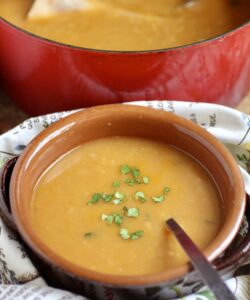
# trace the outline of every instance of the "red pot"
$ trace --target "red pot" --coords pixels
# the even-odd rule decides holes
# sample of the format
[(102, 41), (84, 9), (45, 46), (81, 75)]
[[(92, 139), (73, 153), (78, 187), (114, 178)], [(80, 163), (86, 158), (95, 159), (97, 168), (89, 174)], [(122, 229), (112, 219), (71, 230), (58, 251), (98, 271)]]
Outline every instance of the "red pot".
[(170, 99), (179, 100), (187, 100), (218, 103), (235, 107), (250, 89), (250, 22), (232, 31), (218, 37), (191, 45), (169, 49), (139, 52), (100, 51), (75, 47), (61, 44), (41, 38), (20, 29), (0, 18), (0, 74), (3, 87), (9, 96), (26, 112), (33, 115), (87, 106), (109, 103), (138, 100)]

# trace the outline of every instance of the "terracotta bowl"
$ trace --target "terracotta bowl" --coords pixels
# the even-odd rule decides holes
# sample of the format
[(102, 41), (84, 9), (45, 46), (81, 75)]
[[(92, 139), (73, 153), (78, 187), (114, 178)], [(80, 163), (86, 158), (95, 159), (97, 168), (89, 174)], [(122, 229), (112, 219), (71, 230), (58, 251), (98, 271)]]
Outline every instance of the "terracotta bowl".
[[(65, 118), (54, 124), (37, 136), (27, 147), (17, 161), (10, 179), (10, 191), (8, 185), (3, 192), (4, 198), (10, 192), (10, 201), (13, 220), (21, 236), (31, 251), (34, 261), (38, 261), (42, 272), (53, 285), (92, 297), (96, 299), (105, 299), (105, 293), (111, 292), (123, 299), (150, 299), (164, 292), (167, 298), (175, 297), (172, 286), (189, 276), (190, 281), (201, 283), (195, 272), (189, 273), (192, 267), (187, 263), (176, 268), (157, 274), (141, 276), (120, 276), (104, 274), (89, 270), (74, 264), (62, 258), (48, 248), (42, 241), (31, 226), (30, 217), (30, 207), (33, 190), (40, 176), (54, 161), (70, 150), (90, 140), (113, 135), (138, 136), (162, 141), (183, 150), (191, 155), (201, 163), (212, 176), (217, 185), (222, 197), (224, 208), (224, 222), (218, 234), (208, 247), (203, 251), (210, 261), (212, 261), (219, 258), (235, 237), (241, 224), (245, 210), (245, 195), (243, 181), (238, 167), (234, 159), (229, 152), (219, 141), (206, 131), (192, 122), (166, 112), (144, 107), (118, 104), (96, 107), (80, 111)], [(5, 175), (12, 172), (13, 165), (5, 169)], [(11, 218), (6, 207), (5, 216)], [(183, 293), (189, 293), (191, 289), (186, 289)], [(2, 205), (2, 213), (4, 213), (3, 204)]]

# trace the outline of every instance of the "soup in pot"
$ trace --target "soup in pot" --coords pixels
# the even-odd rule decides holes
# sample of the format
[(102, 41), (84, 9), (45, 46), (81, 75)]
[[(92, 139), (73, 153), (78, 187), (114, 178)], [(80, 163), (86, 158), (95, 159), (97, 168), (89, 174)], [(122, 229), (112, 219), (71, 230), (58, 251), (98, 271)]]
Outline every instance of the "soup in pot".
[(60, 42), (77, 46), (99, 49), (118, 50), (144, 50), (174, 47), (204, 40), (224, 33), (234, 28), (247, 21), (250, 17), (250, 0), (191, 0), (191, 1), (179, 0), (100, 0), (101, 5), (97, 5), (95, 9), (77, 12), (73, 11), (39, 19), (27, 19), (27, 14), (32, 4), (33, 0), (0, 0), (0, 16), (28, 31), (49, 39)]
[(114, 136), (91, 141), (71, 151), (54, 163), (41, 177), (34, 191), (31, 209), (31, 215), (32, 225), (42, 241), (56, 254), (73, 263), (86, 268), (108, 274), (130, 275), (151, 274), (178, 266), (188, 260), (174, 236), (166, 229), (165, 221), (170, 218), (174, 218), (186, 231), (200, 248), (204, 249), (216, 236), (223, 222), (223, 204), (215, 184), (209, 174), (196, 160), (179, 150), (163, 143), (142, 138)]

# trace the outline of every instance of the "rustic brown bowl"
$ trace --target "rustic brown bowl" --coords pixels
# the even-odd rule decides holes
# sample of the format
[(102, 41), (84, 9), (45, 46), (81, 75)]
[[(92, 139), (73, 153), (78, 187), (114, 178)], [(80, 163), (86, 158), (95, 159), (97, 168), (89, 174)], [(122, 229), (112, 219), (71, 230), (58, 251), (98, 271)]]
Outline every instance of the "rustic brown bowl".
[(136, 136), (159, 140), (183, 150), (191, 155), (201, 163), (211, 175), (216, 183), (223, 199), (224, 213), (224, 222), (218, 234), (204, 252), (210, 261), (219, 257), (233, 240), (239, 229), (245, 210), (245, 195), (243, 181), (238, 166), (228, 150), (215, 138), (205, 130), (189, 121), (167, 112), (144, 107), (118, 104), (96, 107), (80, 111), (65, 118), (54, 124), (37, 136), (27, 147), (17, 161), (12, 174), (10, 184), (10, 201), (14, 221), (20, 234), (37, 259), (42, 262), (54, 277), (55, 285), (90, 296), (94, 291), (96, 299), (104, 299), (104, 295), (109, 290), (121, 297), (137, 299), (152, 298), (164, 291), (168, 298), (175, 297), (170, 287), (175, 282), (183, 278), (190, 270), (190, 265), (187, 263), (177, 268), (168, 270), (162, 273), (136, 276), (116, 276), (92, 271), (72, 263), (59, 256), (46, 246), (32, 227), (30, 220), (30, 206), (33, 190), (40, 176), (53, 162), (70, 150), (90, 140), (116, 135)]

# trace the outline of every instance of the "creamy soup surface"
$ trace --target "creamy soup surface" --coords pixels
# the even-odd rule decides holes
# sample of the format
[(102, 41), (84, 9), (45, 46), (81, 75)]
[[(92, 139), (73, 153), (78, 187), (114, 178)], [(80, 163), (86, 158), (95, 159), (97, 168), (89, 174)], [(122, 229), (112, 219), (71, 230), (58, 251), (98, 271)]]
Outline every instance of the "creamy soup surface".
[(170, 218), (175, 218), (188, 233), (201, 249), (207, 246), (215, 237), (223, 221), (223, 206), (216, 187), (209, 175), (196, 161), (179, 150), (162, 143), (141, 138), (125, 137), (117, 136), (91, 141), (73, 150), (60, 159), (43, 174), (35, 189), (31, 208), (32, 226), (46, 245), (56, 253), (71, 262), (81, 266), (108, 274), (132, 275), (156, 273), (179, 265), (188, 260), (186, 256), (171, 233), (166, 230), (164, 221)]
[(209, 38), (226, 32), (247, 21), (250, 17), (250, 0), (194, 0), (185, 5), (186, 0), (105, 0), (95, 1), (102, 4), (90, 11), (60, 13), (56, 16), (34, 20), (27, 20), (27, 14), (33, 1), (31, 0), (0, 0), (0, 16), (29, 31), (41, 36), (57, 41), (78, 46), (98, 49), (117, 50), (142, 50), (157, 49), (177, 46), (187, 44)]

